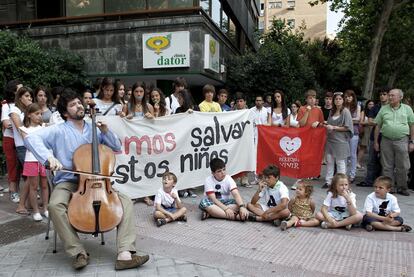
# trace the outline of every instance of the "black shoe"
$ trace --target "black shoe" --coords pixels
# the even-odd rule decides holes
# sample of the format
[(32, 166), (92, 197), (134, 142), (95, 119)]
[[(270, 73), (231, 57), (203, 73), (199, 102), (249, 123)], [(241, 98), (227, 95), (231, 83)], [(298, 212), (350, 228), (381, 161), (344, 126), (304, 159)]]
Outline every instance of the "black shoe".
[(407, 189), (401, 189), (400, 191), (399, 189), (397, 193), (404, 196), (409, 196), (410, 194)]
[(322, 189), (328, 189), (329, 188), (329, 184), (327, 183), (325, 183), (322, 187)]
[(372, 187), (372, 185), (367, 184), (367, 183), (363, 181), (361, 182), (356, 184), (356, 186), (361, 187)]
[(157, 227), (161, 227), (163, 225), (167, 224), (167, 221), (164, 219), (157, 219), (156, 222)]
[(247, 220), (250, 221), (255, 222), (256, 220), (256, 215), (255, 214), (249, 213)]

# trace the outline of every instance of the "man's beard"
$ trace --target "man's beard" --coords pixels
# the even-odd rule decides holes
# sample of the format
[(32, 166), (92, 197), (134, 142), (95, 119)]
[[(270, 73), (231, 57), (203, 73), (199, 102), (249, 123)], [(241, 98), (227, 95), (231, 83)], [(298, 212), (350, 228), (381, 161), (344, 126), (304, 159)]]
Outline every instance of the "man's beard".
[[(73, 119), (74, 120), (82, 120), (84, 118), (85, 114), (84, 109), (78, 109), (76, 113), (74, 114), (76, 115), (70, 115), (69, 113), (69, 118)], [(84, 113), (79, 113), (81, 111)]]

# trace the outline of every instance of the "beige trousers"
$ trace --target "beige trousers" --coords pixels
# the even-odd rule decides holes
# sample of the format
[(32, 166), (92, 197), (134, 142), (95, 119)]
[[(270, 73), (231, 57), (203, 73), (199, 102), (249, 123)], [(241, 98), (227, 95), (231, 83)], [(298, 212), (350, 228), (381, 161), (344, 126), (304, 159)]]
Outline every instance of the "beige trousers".
[[(75, 256), (82, 251), (86, 251), (84, 247), (81, 243), (76, 231), (69, 223), (67, 213), (68, 204), (72, 193), (76, 191), (78, 185), (70, 182), (63, 182), (55, 186), (51, 196), (48, 208), (51, 219), (54, 225), (55, 230), (64, 244), (65, 251), (71, 256)], [(136, 238), (135, 229), (135, 221), (132, 201), (125, 195), (118, 193), (123, 209), (123, 216), (121, 221), (117, 228), (117, 244), (118, 252), (127, 251), (135, 252), (135, 242)]]

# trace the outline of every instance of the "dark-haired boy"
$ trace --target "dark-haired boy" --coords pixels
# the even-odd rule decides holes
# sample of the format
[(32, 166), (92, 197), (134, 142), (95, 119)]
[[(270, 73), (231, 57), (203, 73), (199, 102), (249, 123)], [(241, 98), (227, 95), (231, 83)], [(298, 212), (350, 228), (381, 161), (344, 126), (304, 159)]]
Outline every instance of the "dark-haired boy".
[(400, 215), (400, 209), (396, 197), (390, 193), (392, 186), (392, 178), (385, 176), (380, 176), (375, 181), (374, 186), (375, 190), (367, 196), (364, 206), (365, 215), (364, 215), (362, 224), (366, 229), (368, 231), (372, 231), (376, 229), (380, 230), (408, 232), (411, 231), (411, 227), (403, 224), (404, 220)]
[(224, 161), (217, 158), (215, 158), (210, 161), (210, 167), (212, 174), (211, 176), (207, 177), (204, 183), (205, 197), (200, 201), (199, 208), (203, 211), (202, 216), (202, 221), (209, 217), (220, 218), (224, 219), (245, 221), (249, 214), (239, 193), (236, 183), (231, 177), (232, 176), (226, 174), (226, 169)]
[(249, 221), (274, 221), (275, 226), (279, 226), (281, 221), (289, 217), (290, 216), (290, 212), (288, 208), (289, 198), (289, 189), (279, 180), (280, 176), (280, 169), (274, 165), (268, 165), (263, 171), (263, 180), (259, 182), (259, 188), (253, 196), (250, 203), (247, 206), (248, 210), (252, 212), (249, 216)]

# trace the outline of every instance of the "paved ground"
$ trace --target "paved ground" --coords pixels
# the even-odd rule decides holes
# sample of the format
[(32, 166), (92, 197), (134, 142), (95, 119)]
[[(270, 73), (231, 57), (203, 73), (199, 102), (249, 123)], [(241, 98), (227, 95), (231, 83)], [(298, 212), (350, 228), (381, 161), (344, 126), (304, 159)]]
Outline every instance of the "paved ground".
[[(71, 269), (71, 260), (63, 253), (61, 243), (58, 239), (58, 253), (52, 254), (53, 240), (44, 241), (45, 222), (33, 224), (27, 217), (23, 219), (14, 213), (15, 205), (7, 200), (8, 193), (0, 197), (0, 236), (10, 236), (9, 240), (0, 241), (0, 276), (175, 276), (405, 276), (414, 276), (414, 233), (370, 232), (355, 227), (352, 231), (340, 230), (323, 230), (319, 228), (306, 228), (290, 229), (284, 232), (269, 224), (254, 223), (248, 222), (242, 223), (211, 219), (201, 222), (197, 205), (201, 198), (183, 199), (189, 211), (189, 219), (187, 223), (178, 222), (157, 228), (150, 216), (152, 209), (141, 203), (135, 204), (137, 233), (137, 247), (140, 251), (151, 255), (151, 260), (140, 269), (121, 272), (114, 272), (115, 246), (115, 232), (106, 233), (106, 246), (100, 246), (99, 239), (86, 235), (81, 235), (91, 256), (91, 264), (84, 270), (76, 272)], [(408, 197), (398, 196), (403, 216), (408, 224), (414, 225), (414, 194)], [(314, 200), (320, 207), (326, 192), (320, 188), (323, 180), (314, 181), (315, 187)], [(368, 188), (353, 187), (354, 191), (357, 195), (357, 204), (360, 210), (366, 195), (372, 191)], [(256, 188), (240, 188), (246, 202), (254, 192)], [(22, 228), (10, 228), (17, 220), (21, 221)], [(294, 181), (283, 178), (286, 184), (291, 185)]]

